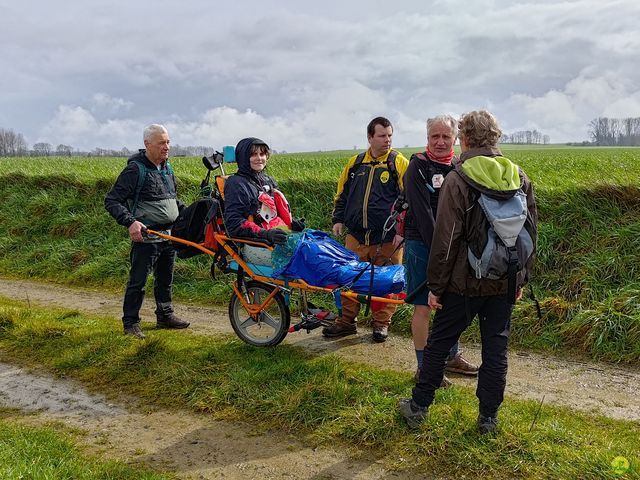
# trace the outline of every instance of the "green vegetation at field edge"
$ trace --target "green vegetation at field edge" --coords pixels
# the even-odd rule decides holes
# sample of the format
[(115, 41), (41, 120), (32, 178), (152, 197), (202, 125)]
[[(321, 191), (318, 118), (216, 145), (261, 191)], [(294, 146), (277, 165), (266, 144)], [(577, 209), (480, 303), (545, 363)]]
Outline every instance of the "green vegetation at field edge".
[[(542, 305), (543, 319), (539, 320), (530, 301), (523, 302), (515, 311), (512, 343), (520, 347), (588, 355), (593, 358), (617, 362), (638, 363), (640, 356), (640, 148), (513, 148), (505, 146), (505, 153), (523, 167), (534, 182), (540, 213), (539, 253), (533, 285)], [(103, 197), (126, 160), (120, 159), (51, 158), (3, 159), (0, 177), (0, 222), (4, 227), (0, 235), (0, 274), (17, 278), (38, 278), (63, 284), (92, 286), (121, 292), (126, 281), (129, 246), (125, 229), (118, 227), (103, 209)], [(306, 217), (309, 225), (328, 231), (332, 199), (339, 172), (350, 152), (275, 155), (268, 168), (288, 196), (295, 214)], [(231, 294), (231, 277), (221, 275), (214, 282), (209, 275), (210, 259), (201, 256), (177, 263), (175, 289), (176, 299), (204, 303), (226, 304)], [(182, 196), (187, 202), (197, 196), (199, 182), (204, 170), (199, 159), (179, 158), (174, 161)], [(395, 316), (392, 331), (408, 334), (410, 309), (404, 306)], [(466, 339), (477, 340), (477, 331), (472, 329)]]
[(56, 373), (77, 378), (94, 388), (137, 396), (147, 402), (170, 408), (180, 405), (221, 418), (249, 420), (257, 429), (278, 428), (306, 436), (307, 440), (318, 444), (353, 446), (362, 454), (384, 457), (393, 467), (401, 470), (417, 468), (447, 477), (520, 478), (607, 478), (612, 476), (611, 461), (621, 455), (632, 463), (624, 478), (639, 478), (640, 427), (637, 422), (617, 421), (574, 412), (565, 408), (543, 406), (532, 428), (538, 407), (536, 402), (507, 399), (500, 413), (500, 435), (482, 437), (476, 433), (474, 424), (477, 413), (477, 402), (471, 389), (456, 387), (439, 391), (426, 423), (417, 434), (407, 429), (397, 411), (397, 399), (410, 394), (411, 382), (408, 374), (380, 370), (339, 360), (335, 357), (313, 357), (294, 347), (283, 345), (275, 349), (261, 349), (248, 346), (229, 336), (206, 337), (186, 335), (182, 332), (159, 331), (143, 342), (122, 335), (119, 320), (80, 314), (76, 311), (27, 307), (24, 303), (0, 299), (0, 347), (4, 356), (21, 363), (42, 365)]

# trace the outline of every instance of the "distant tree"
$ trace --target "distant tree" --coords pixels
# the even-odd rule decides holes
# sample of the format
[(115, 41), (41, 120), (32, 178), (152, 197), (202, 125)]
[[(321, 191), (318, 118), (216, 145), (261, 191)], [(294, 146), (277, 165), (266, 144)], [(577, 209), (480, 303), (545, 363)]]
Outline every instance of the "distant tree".
[(592, 120), (589, 124), (589, 137), (594, 145), (605, 146), (636, 146), (640, 145), (640, 117), (615, 118), (599, 117)]
[(61, 156), (71, 156), (73, 151), (73, 147), (67, 145), (61, 144), (59, 144), (56, 148), (56, 155)]
[(33, 153), (37, 156), (50, 156), (50, 155), (52, 151), (52, 145), (48, 143), (42, 142), (40, 142), (33, 145)]
[(28, 147), (26, 142), (22, 134), (13, 132), (13, 130), (0, 128), (0, 156), (22, 156), (26, 154)]
[(92, 150), (91, 155), (101, 157), (108, 156), (108, 150), (103, 148), (97, 147)]
[(501, 143), (524, 144), (537, 144), (544, 143), (545, 138), (549, 139), (548, 135), (544, 135), (543, 133), (538, 131), (534, 129), (534, 130), (517, 131), (510, 134), (504, 132), (501, 138)]
[(550, 136), (545, 134), (544, 136), (543, 134), (543, 143), (544, 145), (548, 145), (550, 142)]

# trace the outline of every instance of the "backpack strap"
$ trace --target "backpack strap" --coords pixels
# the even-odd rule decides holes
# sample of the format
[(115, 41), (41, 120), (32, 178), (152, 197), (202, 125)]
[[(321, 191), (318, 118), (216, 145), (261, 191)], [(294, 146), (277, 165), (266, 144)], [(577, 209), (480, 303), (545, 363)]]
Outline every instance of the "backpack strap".
[(399, 176), (397, 170), (396, 163), (397, 151), (391, 150), (387, 158), (387, 167), (390, 173), (396, 184), (400, 187), (399, 180)]
[(349, 170), (346, 183), (350, 182), (355, 176), (355, 174), (358, 169), (362, 163), (366, 155), (366, 152), (361, 152), (363, 153), (358, 154), (354, 163)]
[(426, 167), (427, 165), (427, 170), (426, 174), (425, 174), (419, 164), (417, 167), (419, 172), (422, 177), (425, 186), (430, 194), (435, 194), (435, 188), (430, 184), (428, 179), (431, 173), (429, 168), (430, 162), (426, 156), (422, 153), (415, 153), (414, 156), (419, 159), (425, 162)]
[(518, 258), (516, 246), (508, 247), (508, 256), (507, 279), (507, 299), (511, 305), (515, 305), (516, 301), (516, 281), (518, 266)]
[(137, 208), (140, 194), (145, 183), (147, 174), (149, 170), (143, 163), (137, 160), (133, 160), (134, 163), (137, 164), (139, 170), (138, 179), (135, 191), (131, 208), (131, 214), (135, 217), (135, 212)]

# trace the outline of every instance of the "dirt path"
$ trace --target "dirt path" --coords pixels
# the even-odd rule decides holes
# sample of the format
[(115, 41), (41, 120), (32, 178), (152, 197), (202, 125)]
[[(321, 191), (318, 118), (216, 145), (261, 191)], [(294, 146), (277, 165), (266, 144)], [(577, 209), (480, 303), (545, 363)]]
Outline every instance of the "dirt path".
[[(511, 350), (507, 394), (514, 397), (541, 400), (545, 395), (545, 403), (557, 404), (580, 410), (599, 413), (614, 418), (640, 421), (640, 368), (619, 368), (607, 364), (568, 359)], [(372, 364), (380, 367), (410, 372), (415, 370), (415, 359), (410, 340), (392, 335), (385, 344), (372, 344), (370, 330), (362, 328), (357, 336), (331, 341), (325, 340), (317, 329), (310, 334), (303, 332), (289, 334), (285, 341), (319, 355), (332, 353), (354, 361)], [(0, 295), (46, 305), (53, 304), (88, 312), (113, 316), (119, 318), (121, 314), (121, 297), (92, 291), (74, 289), (31, 282), (0, 279)], [(191, 320), (192, 326), (186, 331), (190, 334), (210, 334), (218, 332), (232, 333), (226, 309), (181, 305), (176, 305), (178, 315)], [(465, 356), (477, 363), (481, 360), (478, 346), (465, 345)], [(473, 387), (475, 383), (475, 378), (453, 377), (454, 383)], [(155, 319), (151, 308), (147, 302), (143, 308), (143, 318), (150, 320)], [(153, 335), (152, 328), (146, 332)]]
[(127, 406), (111, 403), (101, 396), (87, 393), (81, 385), (67, 379), (56, 379), (0, 362), (0, 404), (35, 414), (26, 416), (17, 414), (17, 421), (31, 425), (40, 425), (61, 422), (84, 433), (82, 442), (91, 451), (106, 457), (147, 465), (159, 470), (174, 472), (182, 478), (197, 479), (245, 479), (249, 478), (270, 479), (363, 479), (418, 478), (405, 473), (388, 472), (383, 468), (382, 461), (350, 459), (346, 453), (324, 448), (309, 448), (293, 437), (277, 432), (256, 432), (255, 428), (246, 424), (212, 420), (204, 415), (196, 415), (186, 412), (161, 410), (143, 413), (144, 409), (134, 403)]
[[(182, 478), (222, 478), (233, 479), (256, 478), (368, 479), (411, 478), (408, 473), (387, 472), (379, 459), (350, 459), (348, 453), (327, 448), (309, 448), (293, 437), (279, 432), (257, 432), (250, 425), (212, 420), (205, 416), (182, 411), (149, 410), (133, 401), (115, 404), (100, 396), (87, 393), (81, 385), (66, 379), (54, 379), (44, 374), (29, 372), (14, 366), (0, 363), (0, 404), (38, 413), (26, 417), (18, 415), (21, 421), (40, 424), (58, 421), (86, 432), (86, 443), (90, 449), (107, 456), (175, 472)], [(603, 414), (615, 418), (640, 420), (640, 369), (622, 369), (603, 364), (569, 360), (521, 352), (511, 352), (507, 392), (509, 396), (539, 400), (545, 395), (545, 402)], [(393, 336), (384, 344), (372, 344), (370, 331), (363, 329), (358, 335), (335, 341), (326, 341), (319, 332), (290, 334), (285, 341), (318, 355), (335, 354), (353, 361), (369, 363), (381, 367), (412, 372), (416, 366), (409, 339)], [(32, 282), (0, 279), (0, 295), (40, 305), (55, 305), (97, 314), (120, 317), (121, 297), (98, 292), (68, 288)], [(177, 305), (177, 313), (193, 322), (185, 334), (232, 333), (225, 309)], [(466, 356), (478, 363), (480, 350), (474, 346), (466, 346)], [(453, 382), (473, 387), (475, 380), (456, 376)], [(143, 318), (154, 319), (152, 309), (147, 303), (143, 310)], [(146, 334), (154, 336), (151, 327)]]

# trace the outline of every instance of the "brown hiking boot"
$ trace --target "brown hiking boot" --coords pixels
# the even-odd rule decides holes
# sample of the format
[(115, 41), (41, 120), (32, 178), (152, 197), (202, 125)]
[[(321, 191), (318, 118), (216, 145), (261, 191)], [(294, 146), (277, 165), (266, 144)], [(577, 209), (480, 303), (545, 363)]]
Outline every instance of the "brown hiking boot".
[(335, 338), (355, 334), (357, 333), (357, 329), (355, 324), (350, 324), (341, 322), (337, 322), (332, 325), (323, 328), (322, 333), (324, 337), (331, 338)]
[[(443, 378), (439, 388), (446, 388), (451, 386), (454, 384), (445, 376), (443, 376)], [(421, 370), (422, 369), (418, 368), (414, 376), (415, 383), (418, 383), (419, 381), (420, 374)]]
[(462, 356), (460, 352), (458, 352), (455, 357), (447, 362), (445, 369), (446, 372), (450, 373), (454, 373), (472, 376), (476, 376), (478, 373), (478, 366), (472, 364), (465, 360)]
[(173, 329), (183, 329), (189, 327), (190, 323), (179, 318), (173, 314), (169, 316), (157, 320), (156, 328)]
[(127, 327), (124, 328), (124, 333), (125, 335), (129, 335), (141, 340), (145, 339), (146, 337), (142, 331), (139, 324), (134, 324), (134, 325)]

